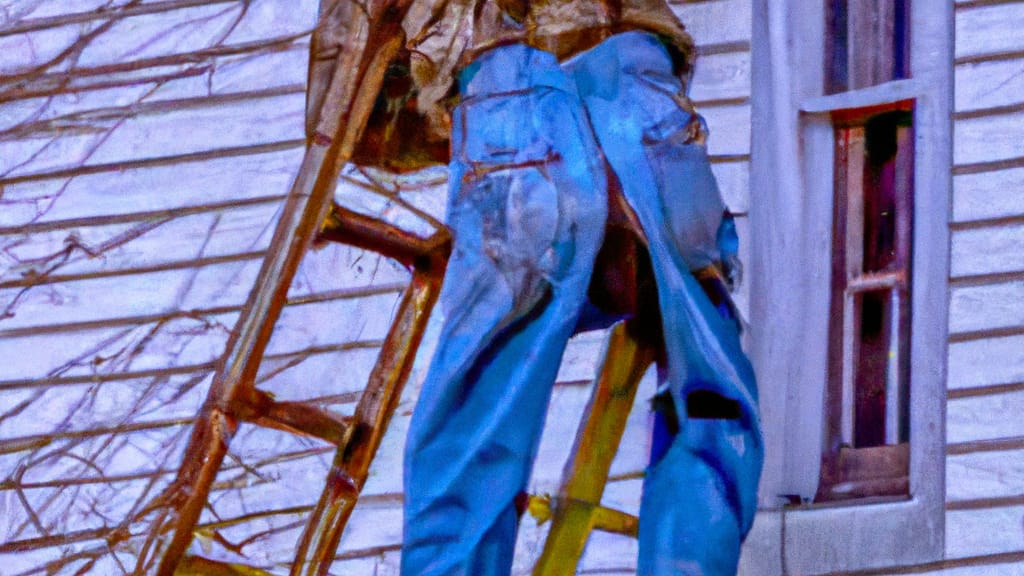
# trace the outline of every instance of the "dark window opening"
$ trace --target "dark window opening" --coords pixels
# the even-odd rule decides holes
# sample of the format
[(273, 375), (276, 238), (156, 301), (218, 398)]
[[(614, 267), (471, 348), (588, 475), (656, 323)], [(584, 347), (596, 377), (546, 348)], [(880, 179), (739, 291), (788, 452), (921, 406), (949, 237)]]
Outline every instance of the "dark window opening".
[(909, 431), (911, 260), (913, 193), (913, 135), (911, 102), (902, 102), (881, 108), (838, 112), (833, 115), (835, 127), (835, 181), (833, 258), (826, 433), (821, 484), (817, 501), (907, 494)]

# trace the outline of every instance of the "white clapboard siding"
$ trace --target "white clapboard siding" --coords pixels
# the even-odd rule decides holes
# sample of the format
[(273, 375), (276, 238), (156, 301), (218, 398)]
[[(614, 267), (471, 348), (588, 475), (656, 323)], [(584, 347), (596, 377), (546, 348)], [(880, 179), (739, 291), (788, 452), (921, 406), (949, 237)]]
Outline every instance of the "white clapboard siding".
[(947, 502), (958, 502), (984, 499), (1017, 497), (1024, 493), (1024, 449), (1018, 449), (950, 455), (947, 459)]
[(635, 574), (637, 561), (638, 543), (636, 539), (624, 537), (620, 535), (597, 531), (591, 533), (578, 567), (578, 573), (587, 574)]
[(1024, 38), (1020, 33), (1019, 24), (1024, 18), (1024, 4), (1017, 2), (1007, 2), (958, 9), (956, 13), (955, 38), (955, 54), (958, 59), (988, 54), (1019, 51), (1024, 49)]
[(0, 143), (0, 169), (7, 178), (70, 168), (124, 162), (139, 158), (152, 158), (199, 153), (228, 148), (279, 143), (301, 138), (303, 131), (305, 98), (301, 93), (252, 99), (242, 106), (200, 106), (175, 110), (153, 115), (140, 115), (124, 119), (97, 121), (87, 135), (46, 135), (26, 141), (20, 139)]
[(736, 214), (745, 214), (749, 212), (749, 183), (750, 167), (747, 159), (736, 161), (712, 163), (712, 169), (727, 207), (732, 212)]
[(750, 292), (751, 280), (749, 272), (751, 259), (754, 248), (750, 240), (750, 218), (746, 216), (740, 216), (735, 220), (740, 243), (739, 255), (741, 262), (744, 266), (738, 288), (732, 293), (732, 297), (740, 314), (743, 324), (750, 316)]
[[(59, 325), (26, 329), (26, 334), (6, 333), (0, 340), (0, 353), (5, 359), (0, 376), (0, 382), (7, 383), (38, 379), (47, 379), (206, 365), (218, 358), (229, 333), (237, 319), (236, 309), (224, 312), (166, 316), (155, 318), (109, 320), (106, 326), (64, 329)], [(398, 294), (395, 289), (386, 286), (371, 297), (354, 299), (345, 291), (337, 295), (327, 294), (323, 299), (285, 307), (267, 350), (268, 354), (298, 354), (307, 346), (351, 346), (353, 342), (376, 341), (384, 337), (387, 319), (393, 314)]]
[(1024, 562), (1023, 508), (1019, 440), (1024, 430), (1016, 425), (1024, 377), (1024, 339), (1019, 334), (1024, 318), (1020, 309), (1019, 274), (1024, 268), (1019, 252), (1024, 245), (1024, 231), (1019, 222), (1024, 209), (1019, 189), (1024, 181), (1024, 171), (1014, 166), (1023, 152), (1008, 140), (1018, 119), (1021, 100), (1017, 89), (1024, 61), (1018, 28), (1024, 23), (1024, 2), (964, 3), (957, 11), (957, 55), (955, 101), (954, 183), (951, 264), (950, 336), (948, 373), (947, 440), (953, 446), (946, 462), (946, 554), (950, 567), (923, 573), (961, 576), (1018, 574)]
[[(1021, 525), (1024, 520), (1024, 506), (1007, 506), (969, 510), (957, 510), (946, 512), (946, 544), (947, 558), (990, 555), (1024, 550), (1024, 534), (1021, 529)], [(987, 566), (977, 567), (973, 574), (991, 574), (986, 572)]]
[[(302, 158), (308, 32), (315, 23), (316, 2), (155, 0), (134, 4), (118, 15), (93, 13), (102, 3), (21, 1), (0, 10), (0, 74), (18, 74), (53, 59), (85, 34), (95, 33), (77, 54), (0, 88), (0, 304), (13, 314), (0, 319), (0, 394), (4, 405), (25, 404), (17, 415), (0, 421), (0, 441), (25, 441), (0, 452), (0, 471), (49, 454), (66, 454), (30, 467), (22, 481), (43, 483), (24, 491), (45, 522), (66, 531), (108, 526), (170, 483), (213, 369), (253, 282), (283, 200)], [(301, 264), (257, 378), (257, 386), (282, 401), (310, 401), (344, 416), (354, 409), (409, 273), (395, 262), (358, 250), (331, 246), (310, 253)], [(333, 452), (321, 441), (242, 423), (216, 483), (191, 552), (285, 573), (305, 517), (321, 491)], [(748, 236), (750, 109), (750, 0), (710, 0), (674, 5), (701, 48), (691, 95), (711, 126), (712, 166), (743, 238)], [(437, 336), (439, 318), (435, 318), (339, 551), (334, 574), (397, 574), (401, 529), (401, 459), (408, 422)], [(538, 493), (556, 492), (603, 347), (603, 331), (574, 337), (565, 352), (529, 490)], [(339, 190), (339, 201), (426, 235), (434, 229), (429, 221), (401, 208), (402, 201), (441, 219), (444, 207), (444, 175), (434, 170), (423, 178), (383, 179), (386, 189), (401, 184), (400, 201), (346, 186)], [(606, 499), (635, 514), (649, 446), (647, 402), (655, 380), (647, 375), (630, 418)], [(86, 534), (55, 547), (0, 557), (4, 567), (28, 570), (60, 552), (69, 558), (100, 549), (91, 573), (119, 573), (118, 561), (130, 566), (135, 558), (123, 550), (109, 555), (102, 535)], [(635, 570), (636, 541), (622, 536), (595, 535), (582, 562), (583, 571), (628, 574)], [(529, 574), (549, 527), (526, 518), (520, 533), (514, 574)], [(3, 542), (41, 536), (13, 491), (0, 491), (0, 507), (18, 534), (0, 532)], [(68, 421), (60, 437), (36, 446), (34, 437)], [(131, 545), (140, 549), (148, 523), (133, 523)], [(76, 492), (60, 481), (95, 477)], [(108, 429), (121, 424), (140, 428), (113, 436)], [(71, 560), (61, 574), (81, 569), (86, 560)], [(86, 462), (103, 463), (102, 479)], [(123, 1), (102, 4), (112, 13)], [(745, 311), (745, 291), (736, 298)], [(233, 552), (224, 543), (245, 544)], [(751, 248), (741, 241), (744, 259)]]
[(1024, 376), (1024, 316), (1020, 309), (1020, 274), (1024, 269), (1020, 254), (1024, 244), (1024, 229), (1020, 222), (1024, 207), (1017, 192), (1024, 177), (1018, 165), (1024, 151), (1017, 144), (1021, 100), (1017, 89), (1024, 63), (1024, 48), (1019, 31), (1024, 22), (1024, 2), (960, 2), (956, 10), (954, 154), (951, 238), (948, 380), (949, 394), (946, 405), (946, 438), (950, 448), (946, 461), (946, 566), (923, 573), (962, 576), (977, 574), (1005, 575), (1019, 573), (1024, 562), (1024, 509), (1021, 505), (1020, 441), (1024, 430), (1019, 424)]
[[(272, 37), (263, 42), (219, 47), (175, 56), (129, 61), (92, 68), (75, 68), (68, 71), (51, 71), (28, 77), (17, 85), (0, 88), (10, 115), (0, 126), (4, 130), (14, 127), (16, 122), (42, 120), (94, 108), (110, 108), (144, 100), (149, 103), (217, 96), (223, 98), (259, 91), (291, 91), (304, 85), (306, 69), (295, 64), (302, 57), (308, 57), (308, 36)], [(266, 67), (276, 69), (272, 76), (265, 73)]]
[(951, 276), (955, 277), (964, 276), (1024, 271), (1024, 224), (1012, 222), (1001, 225), (959, 230), (954, 230), (952, 234), (951, 253)]
[[(27, 68), (46, 60), (88, 31), (97, 31), (80, 53), (18, 84), (0, 87), (5, 105), (0, 135), (3, 195), (0, 216), (5, 317), (0, 323), (0, 382), (4, 396), (24, 404), (3, 425), (3, 476), (29, 462), (21, 481), (45, 484), (22, 492), (44, 524), (73, 537), (55, 547), (19, 554), (3, 565), (19, 572), (47, 559), (101, 550), (91, 573), (121, 572), (102, 537), (76, 532), (116, 522), (144, 504), (169, 482), (189, 433), (187, 424), (206, 395), (213, 365), (234, 325), (302, 153), (307, 32), (315, 18), (315, 3), (257, 2), (163, 2), (152, 8), (136, 5), (127, 16), (93, 18), (85, 13), (60, 23), (68, 12), (90, 9), (86, 3), (20, 3), (21, 13), (4, 12), (22, 32), (1, 35), (6, 63)], [(347, 249), (326, 248), (306, 258), (290, 294), (295, 304), (286, 308), (268, 350), (259, 385), (287, 399), (311, 399), (340, 412), (349, 411), (362, 384), (331, 376), (323, 357), (350, 364), (346, 377), (363, 377), (408, 273), (374, 256)], [(297, 514), (264, 516), (265, 504), (291, 497), (286, 506), (311, 505), (319, 492), (331, 455), (320, 442), (281, 433), (251, 435), (255, 427), (242, 425), (210, 502), (225, 537), (237, 542), (263, 532), (245, 551), (268, 568), (290, 557), (295, 541), (269, 538), (295, 520)], [(41, 535), (7, 490), (0, 497), (17, 533), (4, 533), (4, 542)], [(71, 489), (59, 481), (96, 475), (87, 463), (99, 465), (105, 477), (123, 475), (121, 483), (93, 482)], [(55, 421), (64, 432), (45, 444), (12, 446)], [(291, 452), (316, 451), (319, 446), (319, 465), (275, 466)], [(352, 321), (364, 309), (378, 322)], [(122, 551), (118, 560), (130, 566), (134, 558)], [(18, 50), (35, 45), (41, 48), (23, 57)], [(208, 546), (201, 529), (197, 550)], [(146, 523), (130, 528), (144, 536)], [(24, 20), (53, 16), (58, 22)], [(112, 436), (110, 428), (129, 427)]]
[(316, 3), (309, 0), (284, 5), (274, 0), (255, 0), (249, 3), (237, 2), (220, 2), (118, 19), (109, 29), (84, 49), (77, 64), (86, 67), (93, 67), (135, 59), (163, 57), (226, 44), (237, 44), (265, 39), (269, 35), (301, 34), (310, 31), (315, 24)]
[(700, 109), (707, 122), (710, 134), (707, 142), (708, 152), (712, 157), (721, 156), (744, 155), (749, 154), (750, 148), (750, 130), (751, 124), (749, 103), (740, 105), (706, 106)]
[(1024, 419), (1017, 417), (1024, 408), (1024, 391), (1015, 390), (979, 396), (950, 399), (947, 403), (947, 439), (949, 443), (956, 443), (1024, 436)]
[(692, 84), (689, 95), (699, 107), (702, 102), (718, 100), (745, 98), (750, 96), (750, 51), (740, 51), (706, 54), (699, 57), (696, 64)]
[(54, 430), (80, 431), (132, 422), (146, 422), (189, 418), (195, 415), (203, 400), (202, 390), (197, 387), (189, 390), (184, 386), (194, 375), (189, 374), (163, 379), (135, 379), (116, 382), (108, 382), (98, 386), (93, 383), (30, 390), (33, 402), (22, 411), (0, 422), (0, 437), (13, 438), (46, 434)]
[(1024, 155), (1024, 111), (1014, 111), (1010, 113), (961, 119), (956, 122), (954, 133), (954, 163), (958, 165), (1018, 158)]
[(953, 223), (951, 227), (951, 277), (949, 319), (947, 441), (952, 446), (946, 461), (946, 491), (945, 544), (947, 563), (923, 574), (953, 576), (1018, 574), (1024, 564), (1024, 540), (1020, 451), (1013, 440), (1024, 435), (1017, 416), (1024, 398), (1020, 385), (1024, 380), (1024, 339), (1019, 332), (1024, 323), (1019, 272), (1024, 271), (1019, 249), (1024, 248), (1024, 230), (1019, 221), (1024, 209), (1017, 190), (1024, 173), (1013, 165), (1024, 153), (1013, 141), (1021, 102), (1017, 88), (1024, 58), (1019, 30), (1024, 23), (1024, 2), (960, 2), (956, 11), (954, 150)]
[(29, 34), (19, 34), (0, 37), (0, 49), (6, 56), (0, 63), (0, 73), (7, 75), (24, 74), (43, 63), (48, 62), (56, 58), (76, 42), (82, 32), (82, 27), (77, 25), (66, 25), (46, 29)]
[(70, 14), (86, 14), (102, 7), (120, 7), (131, 0), (115, 0), (111, 2), (106, 0), (80, 0), (71, 7), (61, 2), (49, 2), (45, 0), (29, 0), (10, 3), (0, 13), (0, 26), (7, 27), (26, 23), (28, 21), (37, 20), (49, 17), (66, 17)]
[(1024, 348), (1024, 336), (1009, 335), (951, 343), (949, 347), (948, 382), (950, 390), (1024, 382), (1024, 356), (1021, 352)]
[[(267, 203), (277, 206), (287, 192), (302, 157), (301, 144), (296, 142), (281, 150), (254, 150), (249, 154), (152, 165), (113, 167), (94, 173), (17, 181), (5, 184), (4, 209), (0, 222), (5, 232), (20, 231), (31, 233), (40, 228), (53, 229), (81, 225), (77, 220), (113, 219), (117, 221), (134, 221), (176, 216), (187, 212), (214, 211), (244, 203)], [(47, 227), (38, 226), (43, 222), (50, 223)]]
[(289, 433), (243, 424), (232, 442), (231, 450), (236, 459), (244, 468), (222, 469), (215, 485), (222, 489), (210, 497), (210, 504), (200, 519), (200, 526), (212, 524), (217, 525), (217, 532), (229, 542), (241, 543), (265, 533), (240, 551), (245, 556), (239, 556), (218, 543), (203, 540), (202, 530), (193, 550), (199, 551), (205, 547), (217, 557), (266, 566), (292, 556), (301, 526), (317, 499), (331, 460), (329, 451), (300, 459), (276, 460), (281, 454), (300, 453), (327, 447), (323, 442), (298, 437)]
[[(953, 219), (957, 222), (1024, 216), (1024, 195), (1019, 192), (1024, 189), (1024, 168), (1011, 168), (1009, 169), (969, 174), (955, 175), (953, 181)], [(1024, 60), (1018, 65), (1024, 67)]]
[(260, 258), (267, 245), (278, 210), (276, 205), (268, 203), (208, 213), (190, 214), (171, 219), (155, 219), (139, 222), (67, 228), (32, 233), (0, 235), (0, 256), (4, 264), (0, 271), (0, 284), (3, 288), (27, 286), (62, 279), (122, 275), (134, 272), (186, 266), (196, 260), (211, 262), (235, 259)]
[(1020, 73), (1020, 59), (999, 59), (993, 60), (963, 63), (955, 66), (955, 108), (956, 112), (980, 110), (1002, 106), (1019, 105), (1022, 101), (1022, 89), (1024, 89), (1024, 78)]
[(949, 330), (951, 335), (997, 329), (1010, 329), (1024, 327), (1024, 281), (1017, 281), (971, 286), (954, 287), (951, 292)]
[(257, 383), (259, 389), (271, 393), (278, 401), (304, 401), (312, 399), (341, 397), (351, 401), (359, 396), (377, 359), (379, 348), (377, 342), (359, 341), (352, 343), (354, 347), (325, 347), (321, 349), (305, 350), (289, 354), (278, 354), (267, 357), (261, 365)]
[(752, 27), (752, 15), (751, 2), (747, 0), (703, 0), (705, 1), (672, 3), (671, 6), (677, 17), (681, 20), (700, 48), (731, 43), (749, 43)]

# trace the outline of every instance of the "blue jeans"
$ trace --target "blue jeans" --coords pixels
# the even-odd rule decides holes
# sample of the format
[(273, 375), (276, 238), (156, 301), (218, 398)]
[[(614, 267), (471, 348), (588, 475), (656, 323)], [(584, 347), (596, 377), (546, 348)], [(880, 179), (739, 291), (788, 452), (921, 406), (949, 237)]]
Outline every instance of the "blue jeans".
[[(664, 456), (647, 470), (641, 507), (639, 574), (735, 574), (741, 540), (752, 524), (763, 453), (752, 368), (740, 349), (737, 324), (719, 314), (689, 271), (720, 260), (719, 232), (724, 208), (703, 147), (685, 141), (684, 132), (691, 118), (671, 97), (681, 89), (665, 47), (650, 33), (618, 34), (561, 66), (549, 53), (522, 45), (500, 46), (483, 54), (460, 74), (461, 104), (454, 110), (448, 220), (455, 239), (440, 300), (447, 318), (409, 429), (405, 458), (405, 527), (401, 573), (406, 576), (449, 575), (481, 576), (506, 575), (510, 571), (518, 519), (513, 500), (527, 485), (553, 384), (566, 343), (576, 327), (607, 218), (606, 164), (614, 171), (646, 237), (659, 296), (667, 361), (662, 371), (674, 402), (679, 428)], [(694, 391), (711, 392), (739, 405), (738, 418), (689, 418), (686, 399)]]

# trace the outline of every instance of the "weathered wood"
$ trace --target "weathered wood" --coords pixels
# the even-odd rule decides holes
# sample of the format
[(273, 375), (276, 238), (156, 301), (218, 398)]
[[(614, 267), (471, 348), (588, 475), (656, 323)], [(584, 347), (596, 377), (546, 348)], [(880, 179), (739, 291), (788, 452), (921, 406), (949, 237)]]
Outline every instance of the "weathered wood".
[(1018, 327), (1024, 325), (1024, 280), (1010, 282), (976, 286), (954, 287), (951, 292), (949, 320), (951, 333), (972, 332), (1003, 328)]
[(704, 116), (709, 128), (708, 153), (712, 155), (729, 155), (748, 154), (750, 150), (751, 125), (750, 104), (730, 104), (722, 106), (704, 106), (697, 111)]
[[(548, 497), (531, 495), (528, 504), (530, 514), (539, 519), (545, 521), (553, 515), (555, 510), (562, 508), (567, 511), (566, 516), (579, 516), (576, 521), (586, 522), (589, 520), (592, 529), (637, 538), (639, 520), (636, 515), (630, 514), (597, 504), (560, 500), (556, 498), (554, 502)], [(588, 520), (582, 519), (584, 515), (592, 516)]]
[(277, 402), (267, 393), (257, 391), (255, 404), (238, 416), (243, 419), (258, 425), (296, 434), (300, 434), (320, 439), (335, 445), (339, 444), (348, 433), (350, 422), (327, 410), (301, 402)]
[(697, 61), (690, 91), (690, 97), (700, 109), (702, 101), (750, 97), (750, 54), (745, 52), (736, 53), (716, 54), (699, 57)]
[[(1024, 168), (1016, 168), (1008, 170), (955, 176), (953, 180), (954, 193), (953, 198), (953, 217), (955, 222), (960, 222), (1024, 216), (1024, 194), (1017, 193), (1024, 188)], [(1020, 78), (1024, 79), (1023, 73)]]
[(1024, 494), (1024, 449), (947, 456), (946, 467), (946, 481), (947, 503), (988, 498), (1013, 497)]
[(342, 242), (356, 247), (373, 251), (394, 259), (411, 268), (421, 262), (426, 263), (435, 251), (451, 241), (448, 234), (437, 234), (426, 240), (392, 225), (334, 204), (319, 233), (319, 239), (329, 241)]
[(983, 117), (957, 120), (954, 135), (954, 163), (957, 165), (1000, 160), (1024, 156), (1024, 110), (1010, 113)]
[(706, 45), (750, 40), (752, 29), (751, 1), (747, 0), (719, 0), (712, 2), (687, 2), (670, 4), (673, 11), (692, 36), (698, 47)]
[[(196, 424), (177, 480), (165, 494), (174, 510), (169, 523), (174, 531), (172, 539), (148, 550), (150, 554), (162, 556), (156, 572), (161, 576), (171, 576), (190, 542), (193, 530), (237, 424), (231, 413), (233, 405), (246, 402), (263, 353), (301, 257), (317, 232), (329, 208), (329, 201), (342, 164), (351, 155), (365, 125), (388, 63), (402, 44), (401, 30), (395, 28), (409, 2), (380, 5), (394, 22), (356, 19), (348, 23), (356, 32), (354, 40), (359, 43), (339, 58), (329, 94), (322, 108), (316, 136), (310, 145), (270, 245), (270, 257), (265, 261), (237, 328), (229, 339), (223, 362), (209, 390), (208, 401)], [(140, 569), (150, 565), (148, 554), (142, 553), (137, 565)]]
[(997, 273), (1011, 271), (1024, 271), (1024, 223), (1008, 223), (1003, 225), (955, 231), (952, 233), (951, 254), (951, 276), (955, 278), (965, 276)]
[(1024, 355), (1020, 354), (1024, 347), (1024, 336), (1006, 336), (963, 342), (951, 343), (949, 349), (949, 367), (948, 388), (957, 390), (1018, 382), (1024, 382)]
[(1024, 391), (1014, 391), (983, 396), (952, 399), (947, 402), (947, 442), (952, 443), (997, 439), (1024, 435), (1024, 422), (1019, 416), (1024, 410)]
[(980, 7), (967, 10), (961, 9), (956, 11), (955, 26), (955, 55), (958, 59), (986, 54), (1019, 50), (1024, 49), (1024, 38), (1020, 33), (1019, 26), (1024, 17), (1024, 5), (1017, 2)]
[(572, 455), (564, 470), (562, 486), (556, 499), (552, 525), (543, 550), (534, 567), (534, 575), (559, 575), (574, 572), (590, 532), (600, 522), (608, 522), (607, 527), (631, 534), (636, 525), (616, 514), (598, 512), (608, 474), (631, 410), (639, 382), (655, 355), (653, 348), (636, 340), (629, 324), (623, 323), (612, 330), (603, 365), (575, 441)]
[(423, 272), (415, 274), (383, 346), (381, 354), (357, 407), (346, 435), (340, 442), (333, 466), (328, 476), (326, 486), (316, 507), (312, 513), (297, 547), (296, 557), (291, 569), (293, 575), (324, 575), (330, 567), (342, 534), (366, 480), (370, 465), (382, 440), (411, 369), (431, 311), (438, 296), (450, 245), (442, 244), (432, 255)]
[(174, 574), (176, 576), (271, 576), (271, 573), (261, 569), (243, 564), (217, 561), (199, 556), (185, 556)]
[(1024, 506), (1010, 506), (997, 508), (946, 512), (947, 545), (946, 550), (946, 558), (956, 558), (1015, 551), (1020, 551), (1020, 526), (1024, 516)]

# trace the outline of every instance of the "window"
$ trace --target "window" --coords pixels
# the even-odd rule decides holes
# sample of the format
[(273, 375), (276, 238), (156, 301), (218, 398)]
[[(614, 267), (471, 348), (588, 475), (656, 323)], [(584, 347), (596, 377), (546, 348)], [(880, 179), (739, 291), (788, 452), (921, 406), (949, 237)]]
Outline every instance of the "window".
[[(909, 494), (909, 377), (912, 209), (913, 205), (913, 100), (906, 100), (859, 108), (830, 110), (830, 118), (834, 133), (832, 260), (828, 335), (829, 341), (823, 452), (816, 502)], [(825, 94), (851, 94), (909, 76), (907, 0), (823, 0), (825, 17), (823, 46), (824, 90)]]
[(832, 574), (940, 560), (944, 549), (944, 423), (952, 147), (951, 143), (953, 4), (905, 0), (754, 0), (750, 238), (750, 353), (758, 373), (767, 462), (759, 493), (763, 519), (758, 544), (766, 551), (774, 541), (790, 574)]
[(882, 107), (832, 113), (835, 138), (832, 262), (826, 426), (821, 477), (815, 501), (833, 501), (875, 496), (896, 496), (909, 494), (909, 379), (912, 211), (913, 205), (913, 148), (912, 101)]
[(825, 94), (833, 94), (873, 86), (892, 80), (907, 78), (909, 70), (908, 30), (909, 22), (909, 0), (823, 0), (825, 4), (825, 33), (824, 60), (826, 72)]

